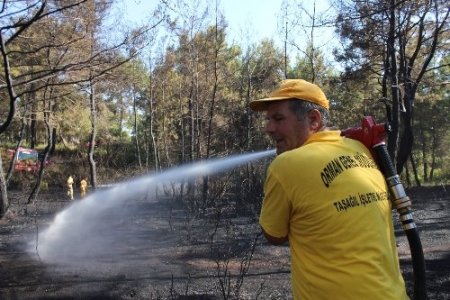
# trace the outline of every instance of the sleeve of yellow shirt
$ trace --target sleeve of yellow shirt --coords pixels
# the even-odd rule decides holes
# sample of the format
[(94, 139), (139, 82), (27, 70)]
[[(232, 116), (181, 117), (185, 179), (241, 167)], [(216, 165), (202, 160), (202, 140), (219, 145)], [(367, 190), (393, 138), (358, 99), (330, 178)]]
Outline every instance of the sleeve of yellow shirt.
[(260, 224), (266, 233), (272, 236), (281, 238), (287, 236), (289, 232), (289, 217), (291, 208), (285, 190), (280, 183), (276, 175), (271, 168), (269, 168), (267, 177), (264, 188), (264, 192), (265, 194), (259, 220)]

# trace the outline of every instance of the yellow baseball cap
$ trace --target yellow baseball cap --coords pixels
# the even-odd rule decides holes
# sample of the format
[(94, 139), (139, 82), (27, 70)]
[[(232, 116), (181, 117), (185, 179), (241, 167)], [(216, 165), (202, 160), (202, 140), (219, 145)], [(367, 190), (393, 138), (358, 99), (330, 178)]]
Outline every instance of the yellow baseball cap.
[(322, 90), (316, 85), (306, 81), (302, 79), (287, 79), (282, 81), (278, 87), (266, 98), (254, 100), (250, 102), (250, 108), (255, 111), (263, 111), (267, 109), (267, 105), (269, 102), (281, 100), (292, 99), (297, 99), (311, 102), (319, 105), (329, 110), (329, 102), (326, 97)]

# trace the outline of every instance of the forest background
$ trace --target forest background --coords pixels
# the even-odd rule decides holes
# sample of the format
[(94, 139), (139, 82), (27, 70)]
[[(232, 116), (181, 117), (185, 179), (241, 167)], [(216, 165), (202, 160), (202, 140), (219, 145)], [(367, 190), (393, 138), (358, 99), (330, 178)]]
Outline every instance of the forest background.
[[(250, 111), (248, 104), (250, 100), (266, 96), (281, 79), (302, 78), (322, 86), (329, 99), (334, 125), (340, 128), (359, 126), (363, 115), (372, 115), (380, 122), (389, 121), (392, 128), (387, 137), (389, 153), (407, 186), (448, 184), (450, 180), (449, 123), (450, 92), (449, 17), (450, 9), (445, 0), (331, 1), (329, 10), (319, 12), (303, 7), (301, 1), (284, 1), (280, 7), (278, 36), (253, 43), (243, 36), (242, 43), (229, 42), (227, 23), (216, 1), (161, 0), (143, 25), (126, 26), (121, 15), (113, 14), (114, 0), (18, 0), (1, 2), (0, 23), (1, 70), (0, 75), (0, 138), (2, 155), (0, 161), (1, 217), (9, 210), (8, 191), (17, 188), (29, 191), (29, 203), (34, 202), (41, 189), (62, 188), (69, 173), (78, 179), (88, 176), (91, 188), (190, 162), (272, 148), (270, 141), (263, 133), (264, 115)], [(204, 177), (194, 183), (189, 183), (181, 193), (191, 200), (195, 209), (204, 208), (220, 196), (229, 195), (240, 201), (239, 207), (258, 206), (261, 200), (265, 166), (253, 163), (231, 174), (226, 182)], [(6, 155), (6, 150), (24, 147), (40, 150), (42, 167), (35, 173), (14, 171), (15, 161)], [(326, 42), (316, 35), (323, 28), (331, 28), (339, 38), (332, 53), (324, 52)]]

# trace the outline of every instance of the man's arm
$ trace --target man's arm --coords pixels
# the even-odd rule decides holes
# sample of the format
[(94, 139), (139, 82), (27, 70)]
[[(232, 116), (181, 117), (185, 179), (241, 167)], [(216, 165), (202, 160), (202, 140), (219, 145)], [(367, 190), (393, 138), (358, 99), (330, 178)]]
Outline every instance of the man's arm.
[(272, 236), (269, 234), (261, 227), (262, 230), (264, 235), (269, 243), (273, 245), (281, 245), (288, 241), (288, 236), (282, 237), (276, 237)]

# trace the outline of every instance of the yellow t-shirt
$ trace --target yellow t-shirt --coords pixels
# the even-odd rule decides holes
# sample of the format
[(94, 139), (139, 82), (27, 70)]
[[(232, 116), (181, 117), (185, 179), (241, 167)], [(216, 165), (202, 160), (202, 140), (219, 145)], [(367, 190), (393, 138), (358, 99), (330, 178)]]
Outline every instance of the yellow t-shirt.
[(87, 181), (83, 179), (83, 180), (80, 181), (80, 187), (82, 190), (86, 190), (87, 189), (87, 185), (88, 185)]
[(264, 189), (265, 195), (260, 217), (260, 224), (267, 233), (275, 237), (288, 236), (291, 250), (291, 265), (294, 299), (365, 299), (408, 299), (400, 269), (393, 228), (391, 210), (384, 178), (377, 168), (367, 148), (355, 140), (340, 137), (340, 131), (324, 131), (315, 134), (301, 147), (281, 154), (270, 165)]
[(72, 186), (73, 182), (74, 182), (72, 177), (70, 176), (69, 176), (66, 183), (68, 184), (66, 185), (70, 188), (72, 188)]

